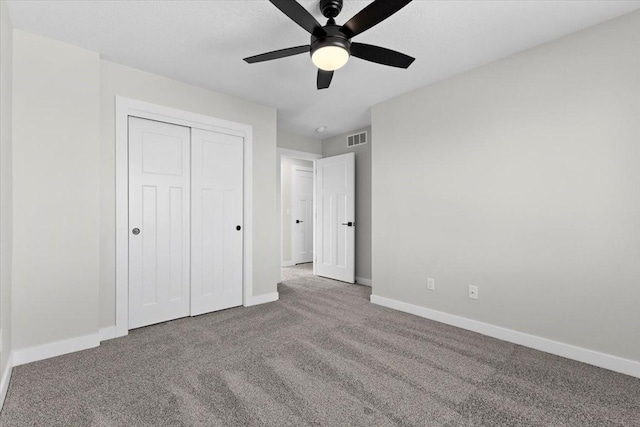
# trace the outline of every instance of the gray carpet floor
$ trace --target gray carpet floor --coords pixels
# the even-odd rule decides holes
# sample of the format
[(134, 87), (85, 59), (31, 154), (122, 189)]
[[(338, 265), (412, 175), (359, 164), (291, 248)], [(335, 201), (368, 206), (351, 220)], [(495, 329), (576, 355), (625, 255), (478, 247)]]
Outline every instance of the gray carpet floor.
[(374, 305), (369, 302), (370, 288), (309, 276), (309, 265), (285, 269), (278, 302), (247, 308), (240, 307), (198, 317), (182, 319), (131, 331), (127, 337), (106, 341), (100, 347), (15, 368), (0, 423), (6, 426), (366, 426), (640, 426), (640, 380)]

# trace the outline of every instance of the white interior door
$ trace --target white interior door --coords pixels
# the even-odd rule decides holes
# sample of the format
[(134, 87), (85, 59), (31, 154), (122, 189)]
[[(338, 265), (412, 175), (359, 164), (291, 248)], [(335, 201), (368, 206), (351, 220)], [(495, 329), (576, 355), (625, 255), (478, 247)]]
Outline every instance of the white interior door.
[(292, 177), (293, 183), (292, 183), (293, 241), (294, 260), (295, 264), (313, 262), (313, 169), (301, 167), (294, 167)]
[(191, 316), (242, 305), (243, 229), (243, 138), (194, 128), (192, 132), (192, 211)]
[(342, 155), (320, 159), (316, 161), (316, 226), (316, 253), (315, 274), (326, 277), (351, 283), (355, 283), (355, 153), (348, 153)]
[(132, 329), (189, 315), (190, 215), (189, 211), (190, 183), (190, 128), (139, 118), (129, 117), (129, 328)]

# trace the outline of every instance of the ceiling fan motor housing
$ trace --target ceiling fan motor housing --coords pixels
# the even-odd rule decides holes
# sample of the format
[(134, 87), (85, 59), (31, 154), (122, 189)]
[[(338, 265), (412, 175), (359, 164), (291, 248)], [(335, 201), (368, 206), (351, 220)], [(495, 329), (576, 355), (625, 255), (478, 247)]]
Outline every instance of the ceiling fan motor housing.
[(317, 38), (315, 35), (311, 35), (311, 44), (310, 53), (313, 57), (314, 52), (323, 47), (332, 46), (337, 46), (343, 48), (350, 54), (351, 40), (346, 37), (340, 30), (341, 27), (337, 25), (328, 25), (323, 28), (326, 33), (326, 35)]
[(320, 0), (320, 9), (323, 15), (329, 19), (337, 17), (341, 11), (343, 6), (343, 0)]

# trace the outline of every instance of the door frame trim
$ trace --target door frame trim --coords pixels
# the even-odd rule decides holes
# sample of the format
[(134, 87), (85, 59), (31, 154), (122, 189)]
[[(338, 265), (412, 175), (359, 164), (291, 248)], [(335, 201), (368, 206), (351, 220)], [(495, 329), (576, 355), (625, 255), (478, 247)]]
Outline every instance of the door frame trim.
[[(313, 161), (315, 169), (315, 160), (322, 158), (322, 154), (276, 147), (276, 193), (277, 207), (278, 229), (278, 242), (280, 258), (278, 264), (278, 268), (289, 266), (293, 261), (293, 256), (291, 260), (284, 260), (282, 236), (282, 175), (282, 158), (292, 158)], [(315, 178), (315, 170), (314, 172), (314, 180)]]
[[(291, 199), (292, 203), (291, 205), (292, 219), (296, 210), (294, 207), (293, 198), (297, 185), (296, 186), (295, 174), (297, 170), (309, 172), (312, 174), (313, 183), (312, 186), (315, 186), (315, 182), (314, 167), (298, 166), (292, 166), (291, 183)], [(298, 263), (297, 254), (296, 247), (297, 249), (296, 239), (294, 235), (293, 222), (291, 220), (290, 227), (290, 231), (292, 254), (292, 260), (294, 265)], [(311, 215), (314, 216), (314, 212), (312, 211)], [(313, 224), (315, 229), (315, 219)]]
[(116, 204), (115, 219), (116, 225), (115, 262), (116, 267), (115, 284), (115, 337), (127, 336), (129, 329), (128, 308), (129, 296), (128, 287), (129, 261), (128, 240), (129, 236), (128, 207), (128, 117), (133, 116), (192, 128), (196, 128), (243, 137), (244, 143), (243, 200), (244, 204), (243, 279), (243, 306), (251, 306), (253, 272), (253, 127), (248, 125), (128, 98), (115, 96), (115, 192)]

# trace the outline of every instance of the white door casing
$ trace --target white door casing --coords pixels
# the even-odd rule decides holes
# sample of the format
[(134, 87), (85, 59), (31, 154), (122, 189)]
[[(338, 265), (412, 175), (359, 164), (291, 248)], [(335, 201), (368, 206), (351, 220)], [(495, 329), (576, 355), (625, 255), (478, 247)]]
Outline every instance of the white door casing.
[(129, 328), (135, 328), (187, 316), (190, 310), (189, 283), (190, 265), (189, 245), (190, 225), (189, 211), (190, 189), (190, 128), (155, 121), (132, 117), (129, 120), (129, 222), (130, 226), (129, 243)]
[(191, 316), (242, 305), (242, 262), (243, 226), (243, 138), (236, 136), (192, 128), (192, 199), (191, 292)]
[(293, 259), (295, 264), (313, 262), (313, 169), (298, 166), (293, 168), (292, 181), (292, 221)]
[(342, 155), (320, 159), (316, 161), (316, 175), (315, 196), (316, 212), (315, 255), (314, 272), (318, 275), (350, 283), (355, 283), (355, 153), (348, 153)]

